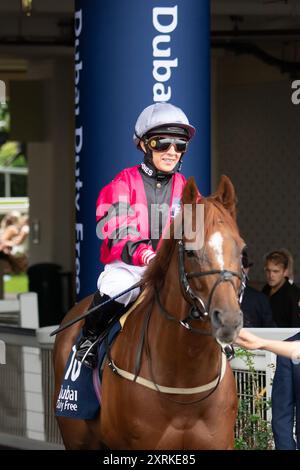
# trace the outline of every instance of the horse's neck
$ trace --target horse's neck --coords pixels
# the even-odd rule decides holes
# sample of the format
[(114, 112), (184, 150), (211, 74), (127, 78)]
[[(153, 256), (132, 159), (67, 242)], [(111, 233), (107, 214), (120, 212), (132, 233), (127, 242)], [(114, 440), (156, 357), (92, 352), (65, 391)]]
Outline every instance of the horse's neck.
[[(188, 376), (195, 377), (196, 373), (201, 375), (203, 366), (207, 370), (207, 366), (211, 363), (213, 372), (219, 349), (214, 339), (210, 336), (194, 333), (189, 331), (180, 324), (180, 320), (183, 320), (187, 315), (191, 306), (184, 298), (182, 292), (178, 272), (178, 260), (175, 255), (172, 259), (167, 272), (163, 286), (159, 293), (161, 302), (163, 306), (169, 314), (175, 317), (176, 321), (169, 320), (161, 311), (157, 303), (155, 304), (153, 316), (150, 322), (149, 335), (153, 360), (158, 372), (164, 374), (163, 370), (167, 370), (170, 374), (174, 373), (177, 375), (179, 371), (184, 371), (184, 377)], [(193, 322), (193, 326), (200, 329), (203, 325), (200, 320)]]
[(184, 298), (182, 293), (178, 269), (178, 260), (177, 256), (173, 256), (169, 265), (162, 288), (159, 293), (161, 302), (167, 310), (173, 313), (179, 321), (184, 319), (188, 312), (188, 303)]

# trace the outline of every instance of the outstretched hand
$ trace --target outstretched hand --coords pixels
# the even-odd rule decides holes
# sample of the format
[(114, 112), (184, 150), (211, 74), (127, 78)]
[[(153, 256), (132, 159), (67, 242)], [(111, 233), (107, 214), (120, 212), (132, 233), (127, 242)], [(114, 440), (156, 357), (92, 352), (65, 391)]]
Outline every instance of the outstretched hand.
[(278, 355), (284, 356), (289, 358), (299, 364), (300, 358), (300, 341), (288, 341), (276, 340), (261, 338), (251, 333), (245, 329), (241, 329), (240, 333), (235, 342), (237, 345), (250, 350), (260, 349), (264, 349)]
[(243, 328), (244, 329), (241, 329), (238, 336), (235, 341), (235, 344), (242, 347), (246, 349), (252, 350), (259, 349), (263, 348), (264, 343), (263, 345), (264, 340)]

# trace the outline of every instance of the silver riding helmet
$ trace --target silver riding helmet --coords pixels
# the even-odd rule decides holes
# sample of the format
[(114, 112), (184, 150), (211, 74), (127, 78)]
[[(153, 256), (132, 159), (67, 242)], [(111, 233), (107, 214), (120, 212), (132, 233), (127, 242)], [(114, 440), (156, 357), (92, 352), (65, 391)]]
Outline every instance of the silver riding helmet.
[(161, 126), (167, 126), (184, 129), (189, 140), (195, 135), (195, 128), (190, 124), (186, 115), (181, 109), (169, 103), (162, 102), (158, 102), (147, 107), (142, 111), (137, 120), (135, 126), (135, 131), (133, 136), (133, 140), (138, 148), (142, 138), (153, 129), (158, 128)]

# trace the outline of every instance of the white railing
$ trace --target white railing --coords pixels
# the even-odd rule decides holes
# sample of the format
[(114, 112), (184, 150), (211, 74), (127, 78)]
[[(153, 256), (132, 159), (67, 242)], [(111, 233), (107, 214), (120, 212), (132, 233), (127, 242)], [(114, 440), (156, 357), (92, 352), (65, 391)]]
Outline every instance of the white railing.
[(38, 301), (37, 294), (33, 292), (29, 292), (18, 295), (17, 299), (9, 300), (0, 300), (0, 323), (13, 323), (23, 328), (37, 329), (39, 327), (38, 306)]
[[(0, 174), (4, 175), (4, 195), (5, 197), (0, 199), (18, 199), (16, 198), (12, 198), (11, 195), (12, 191), (11, 190), (12, 185), (11, 178), (12, 175), (20, 175), (27, 176), (28, 174), (28, 168), (26, 167), (16, 167), (0, 166)], [(20, 210), (19, 207), (18, 210)]]
[[(46, 345), (39, 344), (39, 338), (44, 336), (47, 328), (52, 331), (54, 327), (47, 327), (36, 330), (14, 327), (4, 327), (0, 328), (0, 339), (6, 343), (6, 365), (0, 365), (0, 383), (5, 385), (1, 387), (0, 414), (0, 445), (31, 449), (53, 449), (62, 448), (62, 443), (52, 409), (52, 400), (54, 385), (52, 365), (52, 346), (48, 337)], [(49, 330), (46, 335), (49, 336)]]
[(0, 197), (0, 215), (2, 215), (14, 210), (20, 211), (21, 213), (25, 213), (27, 214), (29, 210), (29, 198), (27, 197)]
[[(52, 413), (52, 397), (54, 384), (52, 368), (52, 346), (47, 328), (51, 330), (56, 327), (48, 327), (39, 329), (38, 304), (37, 294), (31, 292), (22, 294), (15, 300), (0, 300), (0, 318), (2, 325), (0, 329), (0, 336), (1, 344), (5, 344), (5, 361), (0, 361), (0, 377), (1, 389), (0, 412), (0, 444), (17, 448), (44, 449), (61, 448), (61, 440), (57, 426)], [(38, 343), (41, 338), (42, 344)]]

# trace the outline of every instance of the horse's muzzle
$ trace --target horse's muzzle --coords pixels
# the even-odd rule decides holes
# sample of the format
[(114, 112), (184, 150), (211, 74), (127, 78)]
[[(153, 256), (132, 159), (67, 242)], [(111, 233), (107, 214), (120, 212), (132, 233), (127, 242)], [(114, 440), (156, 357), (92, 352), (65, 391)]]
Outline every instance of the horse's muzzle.
[(243, 315), (241, 310), (234, 312), (230, 312), (220, 309), (213, 309), (211, 316), (211, 322), (214, 335), (217, 338), (221, 341), (226, 343), (230, 343), (234, 341), (239, 332), (243, 325)]

